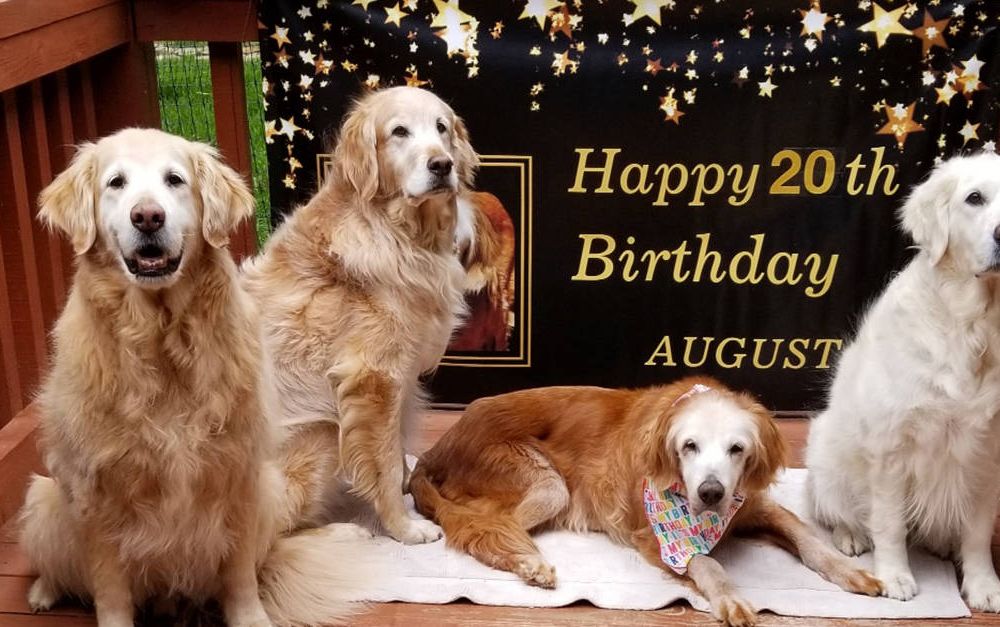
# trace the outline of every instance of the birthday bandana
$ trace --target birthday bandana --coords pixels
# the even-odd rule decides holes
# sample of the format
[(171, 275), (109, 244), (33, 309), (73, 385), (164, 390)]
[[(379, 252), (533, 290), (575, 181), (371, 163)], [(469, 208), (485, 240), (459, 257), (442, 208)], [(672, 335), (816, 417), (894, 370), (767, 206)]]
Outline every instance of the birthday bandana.
[(692, 514), (688, 499), (682, 493), (682, 484), (675, 482), (666, 490), (658, 491), (648, 478), (643, 479), (643, 496), (645, 513), (659, 544), (661, 560), (674, 571), (682, 575), (686, 573), (688, 563), (694, 556), (709, 554), (722, 537), (731, 519), (743, 504), (745, 497), (738, 493), (734, 495), (732, 504), (724, 516), (720, 517), (718, 513), (707, 510), (696, 516)]

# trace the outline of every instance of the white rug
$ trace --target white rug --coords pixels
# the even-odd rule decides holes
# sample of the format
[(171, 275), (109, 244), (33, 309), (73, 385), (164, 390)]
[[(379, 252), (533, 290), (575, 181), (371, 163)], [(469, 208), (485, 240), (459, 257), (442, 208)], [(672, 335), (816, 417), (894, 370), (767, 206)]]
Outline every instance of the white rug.
[[(634, 550), (613, 544), (603, 534), (581, 534), (559, 531), (541, 533), (535, 538), (544, 556), (557, 569), (558, 587), (552, 591), (526, 585), (515, 575), (486, 567), (465, 554), (446, 548), (444, 541), (407, 547), (383, 536), (372, 540), (372, 550), (392, 559), (399, 577), (383, 582), (371, 600), (442, 604), (464, 598), (478, 604), (508, 606), (545, 607), (563, 606), (582, 600), (603, 608), (648, 610), (661, 608), (683, 599), (699, 610), (708, 611), (708, 603), (694, 591), (646, 562)], [(850, 594), (824, 580), (786, 552), (763, 541), (729, 539), (713, 552), (740, 591), (756, 608), (790, 616), (861, 618), (951, 618), (971, 615), (960, 595), (953, 564), (914, 549), (910, 555), (912, 569), (921, 592), (908, 602)], [(787, 470), (772, 491), (772, 496), (786, 507), (803, 515), (805, 470)], [(340, 516), (341, 520), (363, 521), (368, 516), (356, 513)], [(855, 559), (871, 569), (871, 553)], [(412, 512), (412, 498), (406, 498)]]

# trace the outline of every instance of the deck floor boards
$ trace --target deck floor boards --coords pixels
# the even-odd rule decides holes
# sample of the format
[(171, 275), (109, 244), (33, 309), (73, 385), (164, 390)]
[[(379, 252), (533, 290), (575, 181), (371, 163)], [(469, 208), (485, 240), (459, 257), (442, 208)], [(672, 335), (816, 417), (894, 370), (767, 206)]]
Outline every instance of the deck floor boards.
[[(480, 606), (464, 601), (444, 605), (430, 605), (397, 603), (373, 604), (350, 622), (358, 627), (482, 627), (489, 625), (504, 627), (524, 626), (567, 627), (627, 627), (673, 625), (686, 626), (718, 624), (707, 614), (695, 611), (686, 604), (649, 612), (603, 610), (584, 603), (553, 609)], [(90, 609), (77, 604), (64, 604), (52, 612), (35, 615), (28, 610), (25, 598), (31, 579), (27, 558), (16, 543), (11, 523), (0, 530), (0, 627), (94, 627), (96, 622)], [(983, 626), (1000, 627), (1000, 615), (974, 614), (970, 619), (895, 621), (863, 621), (781, 618), (765, 612), (760, 615), (759, 625), (824, 627), (869, 626)], [(458, 417), (458, 412), (435, 411), (426, 415), (408, 447), (418, 454), (429, 448)], [(789, 444), (789, 464), (794, 467), (802, 466), (802, 454), (809, 425), (805, 419), (783, 419), (779, 425)], [(994, 558), (1000, 556), (1000, 534), (994, 534)]]

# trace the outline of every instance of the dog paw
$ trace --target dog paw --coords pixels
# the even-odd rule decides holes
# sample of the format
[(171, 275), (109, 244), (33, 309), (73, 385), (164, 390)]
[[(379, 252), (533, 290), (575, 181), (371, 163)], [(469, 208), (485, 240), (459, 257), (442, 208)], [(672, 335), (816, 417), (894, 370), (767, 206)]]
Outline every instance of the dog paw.
[(832, 578), (832, 582), (845, 590), (853, 593), (871, 596), (880, 596), (883, 592), (883, 585), (881, 581), (871, 573), (865, 570), (851, 567), (847, 567), (841, 571), (838, 575)]
[(756, 611), (750, 603), (743, 599), (737, 596), (728, 595), (719, 599), (712, 603), (712, 615), (725, 625), (735, 627), (751, 627), (756, 624)]
[(528, 556), (523, 558), (519, 559), (514, 569), (515, 573), (530, 585), (551, 589), (556, 586), (556, 579), (555, 568), (553, 567), (537, 556)]
[(28, 593), (28, 605), (32, 612), (41, 612), (50, 610), (56, 603), (59, 599), (59, 595), (53, 587), (46, 579), (40, 577), (33, 582)]
[(1000, 612), (1000, 581), (995, 577), (967, 577), (962, 583), (962, 593), (971, 609), (986, 612)]
[(390, 532), (395, 539), (405, 544), (419, 544), (433, 542), (443, 537), (443, 531), (439, 526), (428, 520), (418, 519), (410, 519), (404, 523), (401, 529), (397, 532)]
[(833, 543), (839, 551), (848, 556), (856, 556), (868, 552), (872, 547), (870, 540), (866, 535), (853, 532), (845, 526), (838, 525), (833, 528)]
[(908, 570), (876, 574), (882, 583), (882, 595), (891, 598), (903, 601), (911, 600), (918, 593), (919, 589), (912, 575)]
[(370, 540), (374, 537), (370, 530), (357, 524), (349, 523), (330, 523), (321, 528), (330, 538), (336, 541), (345, 541)]

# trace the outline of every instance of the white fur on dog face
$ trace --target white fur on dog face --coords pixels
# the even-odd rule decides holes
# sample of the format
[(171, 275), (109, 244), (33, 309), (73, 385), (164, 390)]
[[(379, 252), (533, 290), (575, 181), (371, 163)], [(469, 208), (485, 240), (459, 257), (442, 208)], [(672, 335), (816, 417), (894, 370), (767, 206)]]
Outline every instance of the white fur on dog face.
[[(454, 193), (458, 187), (458, 178), (455, 149), (455, 114), (435, 96), (429, 92), (417, 89), (400, 89), (391, 91), (391, 97), (386, 97), (376, 112), (379, 140), (378, 156), (380, 163), (380, 171), (397, 184), (403, 196), (412, 201), (419, 202), (428, 195), (441, 192)], [(429, 170), (428, 165), (432, 159), (448, 159), (452, 165), (450, 172), (446, 177), (438, 177)]]
[(932, 262), (936, 264), (945, 259), (953, 269), (964, 275), (978, 275), (1000, 272), (1000, 248), (996, 239), (1000, 225), (1000, 156), (989, 152), (980, 155), (951, 159), (935, 169), (927, 181), (916, 188), (901, 211), (904, 228), (910, 232), (918, 246), (928, 253)]
[[(176, 146), (177, 139), (160, 133), (136, 130), (124, 132), (98, 143), (97, 199), (98, 232), (108, 250), (119, 252), (118, 259), (126, 275), (134, 281), (146, 284), (164, 286), (175, 281), (177, 272), (158, 277), (142, 277), (131, 274), (125, 260), (132, 259), (143, 246), (153, 242), (171, 259), (182, 258), (185, 243), (196, 230), (199, 220), (195, 197), (192, 188), (193, 174), (190, 158)], [(134, 227), (131, 220), (132, 209), (144, 203), (152, 203), (164, 211), (163, 227), (152, 236), (146, 236)]]
[[(667, 435), (667, 442), (679, 459), (679, 466), (686, 493), (696, 514), (708, 508), (723, 514), (730, 507), (734, 493), (739, 488), (752, 447), (758, 439), (755, 434), (757, 428), (753, 415), (729, 400), (709, 392), (696, 395), (688, 401), (674, 420)], [(699, 486), (713, 479), (717, 480), (725, 490), (721, 502), (708, 507), (698, 496)]]

